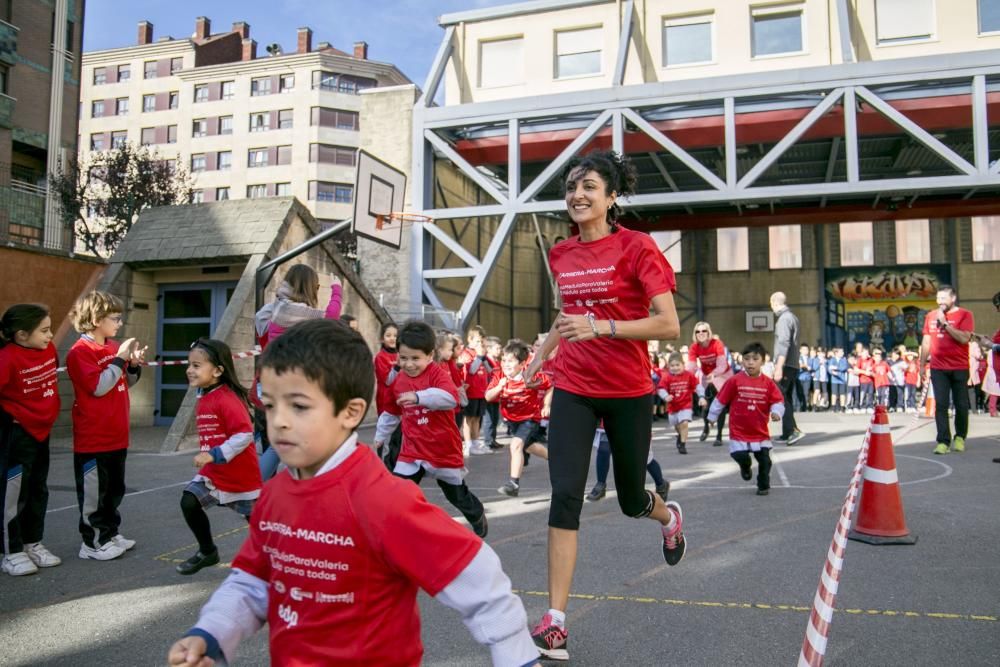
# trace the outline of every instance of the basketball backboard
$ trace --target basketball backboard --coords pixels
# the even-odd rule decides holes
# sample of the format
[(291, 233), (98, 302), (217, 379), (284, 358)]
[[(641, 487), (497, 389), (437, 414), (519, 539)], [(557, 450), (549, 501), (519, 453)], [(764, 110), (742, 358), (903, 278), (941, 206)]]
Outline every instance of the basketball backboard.
[(390, 213), (403, 211), (406, 185), (406, 174), (363, 150), (359, 150), (354, 195), (354, 210), (352, 222), (352, 230), (355, 234), (398, 249), (401, 243), (402, 229), (401, 224), (380, 224), (379, 215), (383, 218), (383, 223)]

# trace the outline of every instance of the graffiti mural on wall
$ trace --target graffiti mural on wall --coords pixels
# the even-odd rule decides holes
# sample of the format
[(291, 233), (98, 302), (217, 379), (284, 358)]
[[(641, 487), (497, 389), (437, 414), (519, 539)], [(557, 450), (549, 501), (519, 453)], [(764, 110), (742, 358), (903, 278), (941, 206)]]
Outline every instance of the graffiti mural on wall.
[(848, 345), (859, 342), (872, 347), (887, 349), (901, 344), (914, 350), (919, 346), (924, 317), (928, 311), (936, 307), (935, 297), (939, 285), (950, 283), (950, 265), (915, 265), (904, 268), (892, 267), (879, 267), (826, 269), (825, 276), (827, 299), (844, 304), (845, 319), (843, 327)]

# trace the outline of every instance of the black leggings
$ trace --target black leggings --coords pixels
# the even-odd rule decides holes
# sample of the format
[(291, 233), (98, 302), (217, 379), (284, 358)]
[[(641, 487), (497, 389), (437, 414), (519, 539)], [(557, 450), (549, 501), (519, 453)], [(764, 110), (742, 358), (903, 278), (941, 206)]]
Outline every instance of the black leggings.
[(208, 517), (197, 497), (188, 491), (183, 491), (180, 505), (186, 522), (194, 535), (199, 545), (199, 551), (203, 554), (208, 554), (216, 551)]
[(594, 434), (599, 422), (602, 418), (614, 461), (614, 475), (619, 505), (624, 514), (637, 518), (646, 516), (653, 510), (653, 495), (645, 489), (646, 464), (651, 440), (653, 394), (624, 398), (593, 398), (556, 389), (553, 394), (550, 424), (548, 429), (549, 471), (552, 493), (548, 526), (570, 530), (578, 530), (588, 475)]
[[(705, 391), (705, 398), (708, 406), (705, 410), (704, 415), (704, 428), (707, 433), (709, 430), (708, 413), (711, 407), (714, 398), (718, 395), (718, 391), (713, 383), (709, 383)], [(720, 414), (717, 420), (717, 440), (722, 440), (722, 432), (725, 425), (726, 417), (730, 406), (726, 405)]]

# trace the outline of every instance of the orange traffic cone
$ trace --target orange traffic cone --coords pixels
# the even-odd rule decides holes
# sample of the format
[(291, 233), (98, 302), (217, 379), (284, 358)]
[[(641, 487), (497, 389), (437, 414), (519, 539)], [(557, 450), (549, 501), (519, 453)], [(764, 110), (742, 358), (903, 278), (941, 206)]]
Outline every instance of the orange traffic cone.
[(864, 481), (854, 529), (847, 535), (851, 539), (877, 545), (892, 544), (914, 544), (918, 538), (910, 535), (905, 520), (886, 408), (877, 405), (873, 419), (867, 462), (863, 475)]

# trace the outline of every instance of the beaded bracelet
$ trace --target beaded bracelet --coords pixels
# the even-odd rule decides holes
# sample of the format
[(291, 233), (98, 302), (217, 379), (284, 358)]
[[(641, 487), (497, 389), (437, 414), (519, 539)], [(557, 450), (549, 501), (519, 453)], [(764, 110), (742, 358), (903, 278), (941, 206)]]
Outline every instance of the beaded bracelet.
[(613, 338), (616, 336), (616, 324), (614, 319), (609, 319), (610, 331), (610, 337)]
[(591, 329), (595, 337), (595, 338), (599, 338), (600, 334), (597, 327), (595, 317), (593, 313), (589, 312), (585, 314)]

